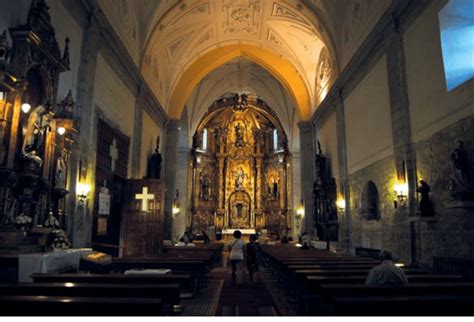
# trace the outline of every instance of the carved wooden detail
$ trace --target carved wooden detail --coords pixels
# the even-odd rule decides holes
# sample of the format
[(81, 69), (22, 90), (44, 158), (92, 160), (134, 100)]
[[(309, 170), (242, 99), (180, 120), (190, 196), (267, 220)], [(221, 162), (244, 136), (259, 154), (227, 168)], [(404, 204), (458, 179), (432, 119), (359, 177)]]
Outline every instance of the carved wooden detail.
[[(189, 225), (195, 230), (205, 229), (210, 226), (215, 226), (219, 229), (226, 228), (244, 228), (267, 229), (277, 233), (291, 226), (289, 218), (290, 192), (288, 171), (292, 171), (288, 159), (289, 154), (286, 142), (286, 137), (273, 111), (261, 100), (243, 95), (236, 95), (232, 97), (223, 99), (214, 103), (204, 117), (194, 137), (190, 180), (191, 194)], [(276, 129), (278, 142), (274, 143)]]

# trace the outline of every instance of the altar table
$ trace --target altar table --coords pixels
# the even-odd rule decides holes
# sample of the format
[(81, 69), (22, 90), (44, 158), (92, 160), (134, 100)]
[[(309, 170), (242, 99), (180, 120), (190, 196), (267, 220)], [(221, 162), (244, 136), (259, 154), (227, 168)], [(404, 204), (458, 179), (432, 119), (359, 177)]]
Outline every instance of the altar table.
[(80, 249), (68, 249), (43, 253), (21, 254), (18, 258), (18, 283), (34, 282), (30, 276), (34, 273), (56, 273), (79, 268), (79, 264), (81, 257), (94, 252), (91, 248), (82, 248)]
[(226, 242), (233, 240), (234, 237), (233, 236), (234, 231), (239, 230), (242, 234), (242, 241), (243, 239), (246, 243), (248, 240), (249, 236), (256, 233), (255, 229), (223, 229), (222, 232), (222, 239), (225, 243)]

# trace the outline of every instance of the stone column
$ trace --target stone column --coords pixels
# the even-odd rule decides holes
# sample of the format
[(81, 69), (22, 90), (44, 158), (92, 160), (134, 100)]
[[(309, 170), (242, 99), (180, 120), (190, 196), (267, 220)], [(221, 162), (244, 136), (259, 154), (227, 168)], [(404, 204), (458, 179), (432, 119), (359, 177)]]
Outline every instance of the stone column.
[(134, 126), (133, 140), (131, 150), (132, 154), (131, 159), (131, 174), (132, 178), (139, 178), (140, 169), (141, 149), (142, 135), (142, 131), (144, 95), (143, 91), (140, 85), (137, 90), (136, 101), (135, 105)]
[(311, 238), (316, 237), (316, 233), (313, 212), (314, 205), (313, 196), (314, 166), (314, 141), (313, 128), (311, 122), (298, 122), (298, 124), (300, 135), (300, 154), (301, 176), (302, 197), (304, 204), (305, 215), (304, 224), (304, 229)]
[(91, 144), (92, 126), (94, 123), (94, 88), (97, 57), (100, 44), (100, 39), (97, 22), (91, 12), (91, 16), (83, 31), (84, 36), (81, 51), (81, 59), (79, 65), (77, 88), (77, 101), (75, 113), (75, 117), (79, 119), (80, 125), (75, 148), (72, 152), (70, 162), (70, 188), (69, 201), (67, 207), (67, 212), (74, 215), (69, 221), (68, 232), (72, 237), (72, 242), (74, 247), (83, 247), (90, 245), (92, 233), (92, 215), (93, 199), (89, 198), (88, 202), (84, 205), (77, 205), (77, 201), (75, 189), (79, 171), (86, 172), (79, 169), (80, 165), (89, 173), (88, 176), (92, 177), (95, 171), (92, 164), (95, 142)]
[(177, 161), (180, 129), (180, 120), (173, 119), (168, 121), (166, 128), (166, 146), (164, 175), (166, 191), (165, 196), (165, 211), (164, 226), (165, 224), (164, 235), (164, 239), (171, 239), (172, 231), (172, 213), (173, 199), (175, 194), (176, 188)]
[(338, 91), (335, 101), (336, 122), (338, 157), (339, 180), (338, 185), (338, 193), (342, 195), (346, 204), (344, 211), (337, 214), (343, 217), (338, 219), (341, 224), (341, 232), (340, 236), (341, 240), (341, 248), (346, 251), (350, 251), (352, 247), (351, 244), (351, 232), (350, 191), (348, 178), (347, 152), (345, 126), (345, 115), (343, 97), (342, 99), (341, 91)]
[[(388, 79), (390, 100), (392, 127), (392, 135), (397, 174), (399, 179), (405, 179), (408, 185), (408, 203), (407, 208), (399, 208), (397, 212), (397, 217), (414, 215), (417, 209), (417, 196), (416, 192), (417, 186), (416, 161), (416, 155), (412, 139), (406, 70), (406, 65), (404, 53), (403, 36), (400, 32), (397, 20), (393, 19), (392, 24), (387, 30), (385, 34), (385, 50), (387, 59)], [(407, 254), (402, 255), (407, 258), (411, 257), (412, 263), (416, 262), (415, 254), (416, 240), (419, 238), (413, 227), (410, 229), (411, 239), (411, 255)]]

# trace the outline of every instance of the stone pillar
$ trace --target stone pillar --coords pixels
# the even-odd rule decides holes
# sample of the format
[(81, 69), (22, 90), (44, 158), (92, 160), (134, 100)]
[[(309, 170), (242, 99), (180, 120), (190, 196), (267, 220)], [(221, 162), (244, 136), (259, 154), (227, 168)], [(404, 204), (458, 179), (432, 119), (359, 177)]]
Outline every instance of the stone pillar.
[(137, 90), (136, 102), (135, 104), (134, 127), (133, 140), (131, 150), (132, 155), (131, 158), (131, 177), (139, 179), (140, 167), (141, 152), (142, 132), (143, 113), (144, 95), (143, 91), (140, 85)]
[[(78, 205), (75, 191), (79, 172), (88, 172), (88, 183), (92, 184), (92, 179), (95, 170), (92, 163), (94, 151), (95, 142), (91, 143), (92, 127), (94, 123), (94, 87), (97, 58), (100, 42), (100, 37), (97, 22), (91, 13), (89, 21), (82, 32), (88, 37), (83, 37), (81, 52), (81, 59), (79, 65), (77, 88), (77, 100), (75, 116), (80, 122), (79, 132), (76, 138), (75, 148), (72, 152), (70, 162), (70, 188), (69, 201), (67, 207), (67, 212), (74, 215), (69, 219), (68, 232), (72, 239), (73, 247), (83, 247), (90, 246), (92, 231), (92, 217), (93, 199), (90, 197), (85, 205)], [(82, 166), (83, 169), (78, 168)]]
[(176, 187), (177, 161), (180, 126), (180, 120), (173, 119), (168, 121), (166, 128), (166, 146), (164, 175), (166, 191), (165, 196), (165, 211), (164, 226), (165, 224), (164, 235), (164, 239), (171, 239), (172, 231), (172, 213), (173, 199), (175, 195)]
[(351, 242), (351, 214), (350, 210), (351, 206), (350, 201), (350, 191), (348, 178), (347, 152), (345, 126), (345, 115), (343, 97), (342, 99), (341, 91), (338, 91), (335, 101), (336, 122), (338, 157), (339, 183), (338, 181), (338, 193), (343, 196), (346, 204), (345, 208), (343, 212), (339, 211), (338, 216), (341, 224), (340, 235), (340, 246), (345, 251), (349, 251), (352, 249)]
[(314, 205), (313, 196), (314, 166), (314, 141), (313, 128), (311, 122), (298, 122), (298, 124), (300, 135), (300, 156), (302, 197), (304, 204), (305, 215), (304, 224), (304, 229), (311, 238), (316, 237), (316, 233), (313, 212)]
[[(405, 179), (408, 185), (408, 204), (406, 208), (399, 208), (397, 212), (397, 217), (414, 215), (417, 209), (417, 193), (416, 155), (412, 139), (406, 70), (406, 65), (404, 53), (403, 36), (399, 29), (398, 21), (393, 18), (392, 25), (385, 31), (385, 49), (387, 60), (388, 78), (391, 114), (393, 143), (397, 174), (399, 179)], [(399, 254), (406, 258), (411, 258), (412, 263), (416, 265), (416, 242), (419, 238), (414, 228), (405, 228), (410, 231), (410, 242), (411, 254)]]

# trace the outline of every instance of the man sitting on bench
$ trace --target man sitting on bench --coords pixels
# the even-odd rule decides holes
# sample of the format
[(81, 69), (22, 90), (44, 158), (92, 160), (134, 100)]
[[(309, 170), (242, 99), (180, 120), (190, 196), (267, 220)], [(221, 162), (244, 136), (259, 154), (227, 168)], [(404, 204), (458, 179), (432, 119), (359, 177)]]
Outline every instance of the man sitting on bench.
[(393, 258), (391, 252), (387, 250), (382, 250), (379, 255), (380, 260), (382, 261), (380, 265), (374, 267), (370, 270), (366, 280), (365, 284), (370, 285), (403, 285), (408, 283), (407, 277), (402, 269), (396, 266), (393, 262)]

